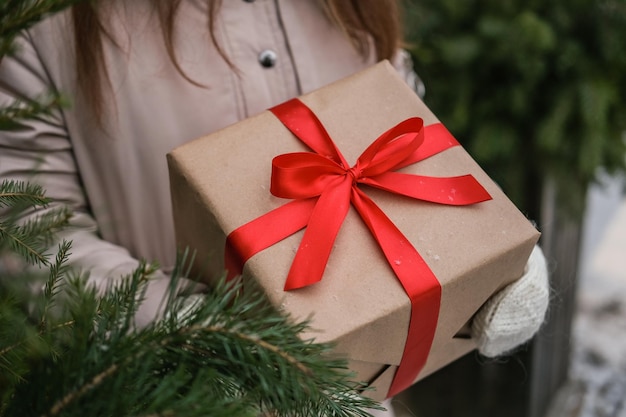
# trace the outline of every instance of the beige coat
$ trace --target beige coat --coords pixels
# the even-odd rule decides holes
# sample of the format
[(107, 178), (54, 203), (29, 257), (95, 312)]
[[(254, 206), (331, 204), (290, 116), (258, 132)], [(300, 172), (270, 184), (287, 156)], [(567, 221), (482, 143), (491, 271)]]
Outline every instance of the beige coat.
[[(19, 38), (17, 56), (5, 58), (0, 65), (0, 106), (6, 106), (18, 99), (34, 99), (52, 88), (62, 92), (72, 101), (69, 107), (55, 110), (49, 117), (25, 122), (16, 131), (0, 132), (0, 179), (30, 180), (36, 167), (37, 178), (57, 204), (68, 204), (75, 212), (71, 228), (63, 236), (73, 242), (71, 261), (73, 265), (90, 272), (91, 282), (103, 289), (114, 279), (133, 270), (141, 259), (160, 262), (164, 271), (151, 287), (150, 296), (140, 313), (139, 321), (144, 322), (154, 316), (167, 282), (167, 272), (175, 262), (175, 243), (165, 154), (184, 142), (224, 127), (302, 93), (307, 92), (371, 65), (374, 59), (364, 60), (341, 33), (324, 16), (316, 1), (260, 0), (249, 2), (231, 0), (223, 2), (216, 32), (220, 44), (240, 73), (235, 73), (219, 55), (208, 36), (205, 5), (202, 0), (184, 0), (179, 14), (175, 49), (182, 68), (190, 78), (206, 87), (199, 87), (184, 79), (172, 64), (163, 46), (162, 37), (148, 0), (124, 1), (125, 14), (117, 13), (111, 24), (120, 48), (105, 40), (106, 61), (112, 87), (108, 92), (113, 99), (102, 129), (95, 124), (88, 106), (78, 99), (69, 14), (59, 14), (47, 19)], [(275, 54), (274, 66), (265, 67), (258, 61), (269, 52)], [(399, 53), (395, 65), (408, 77), (410, 73)]]

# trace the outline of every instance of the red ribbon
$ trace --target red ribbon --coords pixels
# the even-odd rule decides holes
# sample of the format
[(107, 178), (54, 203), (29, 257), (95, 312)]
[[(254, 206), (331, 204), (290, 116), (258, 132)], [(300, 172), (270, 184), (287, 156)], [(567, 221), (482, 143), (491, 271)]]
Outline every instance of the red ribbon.
[(410, 118), (391, 128), (372, 143), (361, 155), (354, 166), (350, 167), (314, 113), (297, 98), (269, 109), (296, 137), (314, 151), (279, 155), (272, 160), (271, 193), (277, 196), (294, 200), (259, 217), (235, 230), (227, 236), (225, 260), (230, 278), (241, 274), (244, 263), (255, 254), (306, 227), (305, 232), (290, 269), (284, 290), (292, 290), (313, 284), (321, 280), (336, 237), (350, 206), (354, 206), (381, 248), (388, 262), (410, 299), (412, 307), (409, 329), (402, 359), (387, 396), (393, 396), (412, 384), (423, 367), (429, 354), (437, 324), (441, 297), (441, 285), (422, 257), (409, 241), (384, 213), (357, 185), (364, 184), (408, 197), (446, 205), (468, 205), (492, 199), (486, 190), (470, 175), (442, 178), (400, 173), (394, 171), (422, 160), (459, 144), (442, 124), (436, 124), (424, 127), (422, 118)]

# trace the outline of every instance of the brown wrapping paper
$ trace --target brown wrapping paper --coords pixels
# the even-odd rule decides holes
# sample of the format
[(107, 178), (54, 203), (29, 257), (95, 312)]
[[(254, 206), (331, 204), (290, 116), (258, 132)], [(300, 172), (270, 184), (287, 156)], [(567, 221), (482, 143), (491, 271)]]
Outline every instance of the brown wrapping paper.
[[(464, 337), (455, 337), (487, 299), (499, 289), (520, 277), (539, 233), (461, 147), (455, 147), (401, 170), (409, 173), (436, 176), (474, 175), (491, 195), (493, 200), (466, 207), (446, 206), (413, 200), (370, 188), (363, 188), (415, 246), (442, 284), (442, 296), (438, 325), (428, 360), (418, 380), (474, 349), (474, 341)], [(336, 343), (336, 352), (348, 357), (360, 380), (369, 381), (376, 390), (369, 394), (377, 399), (384, 399), (402, 354), (409, 320), (410, 302), (366, 227), (352, 209), (340, 230), (322, 281), (310, 287), (288, 292), (283, 291), (284, 281), (301, 238), (300, 232), (252, 257), (244, 267), (244, 279), (256, 279), (274, 304), (297, 319), (312, 318), (313, 333), (303, 336)], [(196, 249), (197, 267), (207, 281), (222, 275), (225, 238), (234, 229), (289, 201), (272, 196), (269, 191), (272, 158), (280, 154), (308, 150), (267, 110), (220, 131), (185, 144), (168, 154), (174, 219), (179, 247)], [(386, 61), (357, 74), (301, 97), (302, 101), (315, 112), (349, 163), (353, 163), (363, 150), (383, 132), (404, 119), (416, 116), (422, 117), (426, 125), (439, 121)]]

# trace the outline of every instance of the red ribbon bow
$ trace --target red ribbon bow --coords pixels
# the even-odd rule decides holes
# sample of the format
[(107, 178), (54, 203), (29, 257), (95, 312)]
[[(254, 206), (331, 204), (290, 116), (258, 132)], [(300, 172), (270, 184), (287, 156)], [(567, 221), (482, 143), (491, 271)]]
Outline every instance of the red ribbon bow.
[(295, 256), (285, 284), (285, 290), (292, 290), (316, 283), (321, 280), (336, 237), (352, 203), (376, 240), (411, 301), (411, 316), (407, 339), (402, 359), (388, 395), (392, 396), (411, 385), (424, 365), (433, 340), (438, 318), (441, 293), (440, 283), (414, 247), (384, 213), (357, 185), (364, 184), (416, 199), (450, 205), (468, 205), (492, 199), (486, 190), (470, 175), (441, 178), (393, 172), (459, 144), (442, 124), (436, 124), (424, 127), (422, 118), (409, 118), (385, 132), (364, 151), (354, 166), (350, 167), (314, 113), (297, 98), (270, 109), (274, 115), (299, 139), (314, 151), (278, 155), (272, 162), (271, 193), (277, 196), (294, 200), (236, 229), (228, 236), (226, 246), (226, 267), (231, 277), (240, 274), (244, 263), (255, 254), (306, 227), (302, 241)]

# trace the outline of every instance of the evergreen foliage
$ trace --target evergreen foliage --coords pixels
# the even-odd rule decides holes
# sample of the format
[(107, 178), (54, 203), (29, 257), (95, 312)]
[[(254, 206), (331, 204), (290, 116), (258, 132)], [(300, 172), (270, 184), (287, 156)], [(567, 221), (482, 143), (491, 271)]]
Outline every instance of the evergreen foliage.
[(7, 107), (0, 108), (0, 130), (8, 130), (13, 129), (19, 126), (17, 121), (39, 117), (49, 114), (55, 107), (67, 105), (65, 97), (58, 93), (52, 92), (43, 97), (41, 97), (36, 101), (18, 101)]
[[(0, 61), (4, 56), (14, 52), (15, 44), (13, 40), (22, 32), (49, 15), (60, 11), (82, 0), (0, 0)], [(35, 101), (19, 101), (8, 107), (0, 107), (0, 130), (14, 129), (17, 120), (43, 116), (56, 106), (66, 105), (66, 101), (58, 92), (52, 91), (45, 96)]]
[(426, 102), (477, 160), (523, 210), (538, 216), (541, 184), (545, 178), (554, 179), (560, 192), (560, 205), (566, 208), (566, 213), (577, 218), (582, 212), (586, 189), (601, 168), (611, 173), (625, 170), (626, 90), (626, 2), (622, 0), (531, 1), (513, 0), (475, 0), (465, 1), (405, 0), (407, 36), (417, 69), (427, 86)]
[(83, 0), (0, 0), (0, 57), (4, 56), (13, 51), (13, 41), (18, 34), (49, 15), (62, 10), (75, 3)]
[[(194, 298), (171, 297), (166, 303), (164, 318), (143, 329), (134, 329), (133, 316), (142, 299), (137, 297), (145, 288), (154, 266), (144, 265), (122, 282), (101, 296), (85, 285), (85, 277), (69, 275), (61, 282), (62, 274), (51, 274), (45, 289), (32, 314), (26, 310), (26, 303), (33, 303), (32, 296), (22, 280), (10, 279), (14, 288), (3, 288), (0, 304), (0, 384), (2, 391), (0, 416), (256, 416), (265, 413), (277, 416), (366, 416), (365, 407), (375, 407), (376, 403), (356, 394), (359, 386), (352, 382), (344, 360), (332, 359), (330, 345), (301, 340), (299, 336), (308, 324), (295, 323), (275, 310), (259, 291), (250, 290), (248, 282), (244, 292), (240, 283), (221, 283), (205, 296)], [(56, 262), (56, 267), (67, 259), (67, 243)], [(175, 272), (172, 289), (178, 276)]]
[(46, 252), (52, 243), (55, 232), (67, 225), (71, 214), (67, 208), (60, 208), (48, 211), (21, 224), (16, 223), (17, 214), (29, 207), (35, 208), (44, 207), (49, 203), (41, 186), (34, 184), (4, 180), (0, 185), (0, 209), (5, 209), (6, 213), (0, 220), (0, 251), (7, 247), (13, 251), (18, 253), (31, 264), (48, 265)]

